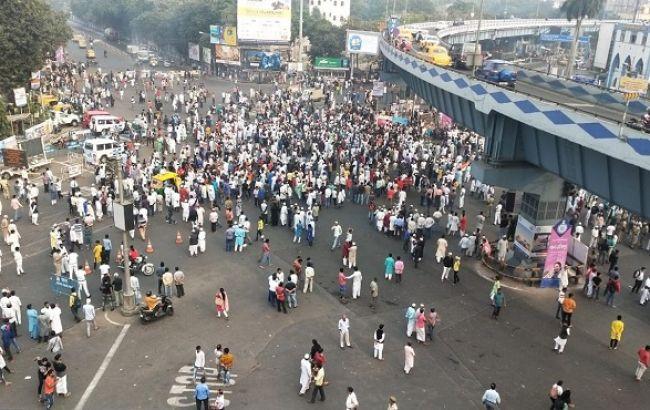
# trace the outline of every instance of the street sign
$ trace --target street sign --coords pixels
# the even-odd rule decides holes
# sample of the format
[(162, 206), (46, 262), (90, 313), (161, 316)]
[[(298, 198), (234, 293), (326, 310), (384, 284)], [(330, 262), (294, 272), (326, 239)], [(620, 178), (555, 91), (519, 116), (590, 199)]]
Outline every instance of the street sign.
[(634, 101), (638, 100), (639, 96), (639, 93), (637, 92), (625, 92), (624, 95), (624, 100), (629, 102), (630, 101)]
[(627, 76), (622, 76), (620, 79), (619, 87), (621, 91), (628, 92), (633, 92), (645, 94), (648, 88), (648, 80), (641, 78), (635, 78)]
[(70, 279), (69, 277), (63, 276), (50, 275), (50, 287), (53, 293), (57, 295), (68, 295), (74, 290), (78, 289), (78, 281), (74, 279)]
[(17, 149), (4, 148), (2, 151), (2, 154), (4, 165), (8, 167), (19, 168), (28, 168), (28, 162), (27, 155), (26, 151)]
[(27, 100), (26, 91), (24, 87), (19, 87), (21, 88), (17, 88), (13, 89), (14, 96), (14, 100), (17, 107), (23, 107), (27, 105)]

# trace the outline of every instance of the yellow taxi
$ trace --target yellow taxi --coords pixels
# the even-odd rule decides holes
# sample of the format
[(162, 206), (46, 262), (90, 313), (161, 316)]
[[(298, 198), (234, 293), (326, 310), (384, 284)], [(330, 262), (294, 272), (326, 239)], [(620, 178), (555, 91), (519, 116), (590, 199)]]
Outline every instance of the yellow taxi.
[(152, 177), (152, 187), (156, 190), (162, 189), (167, 181), (169, 181), (178, 187), (182, 184), (182, 179), (177, 173), (169, 171), (165, 171)]
[(58, 103), (58, 99), (59, 98), (54, 95), (50, 94), (42, 94), (39, 98), (41, 106), (52, 106)]
[(426, 59), (432, 63), (439, 66), (448, 67), (452, 65), (452, 59), (449, 54), (447, 49), (441, 46), (433, 46), (425, 48)]
[(87, 49), (86, 52), (86, 58), (90, 60), (94, 60), (96, 57), (95, 51), (92, 49)]

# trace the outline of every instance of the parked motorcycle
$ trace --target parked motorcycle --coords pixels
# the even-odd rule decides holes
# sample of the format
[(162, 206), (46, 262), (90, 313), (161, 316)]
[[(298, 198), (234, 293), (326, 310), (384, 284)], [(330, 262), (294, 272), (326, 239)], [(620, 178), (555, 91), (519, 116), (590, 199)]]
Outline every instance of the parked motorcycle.
[(144, 305), (140, 307), (139, 315), (142, 323), (145, 324), (159, 319), (165, 316), (172, 316), (174, 313), (174, 309), (171, 301), (168, 297), (163, 295), (161, 298), (161, 303), (157, 305), (154, 309), (150, 310)]

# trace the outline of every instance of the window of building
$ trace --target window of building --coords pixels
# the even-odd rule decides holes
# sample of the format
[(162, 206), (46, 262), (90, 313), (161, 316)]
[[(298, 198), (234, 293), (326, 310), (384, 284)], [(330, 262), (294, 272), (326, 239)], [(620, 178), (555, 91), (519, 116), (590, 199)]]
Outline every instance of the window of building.
[(337, 21), (337, 17), (335, 14), (332, 18), (333, 21)]
[(337, 1), (336, 0), (333, 2), (334, 6), (337, 6)]
[(635, 44), (636, 44), (637, 40), (637, 34), (635, 33), (630, 33), (630, 43)]
[(616, 40), (617, 42), (621, 42), (622, 40), (622, 30), (618, 30), (616, 33)]
[(340, 3), (341, 7), (344, 7), (344, 1), (341, 1)]
[(321, 0), (318, 0), (318, 6), (322, 5), (321, 4)]

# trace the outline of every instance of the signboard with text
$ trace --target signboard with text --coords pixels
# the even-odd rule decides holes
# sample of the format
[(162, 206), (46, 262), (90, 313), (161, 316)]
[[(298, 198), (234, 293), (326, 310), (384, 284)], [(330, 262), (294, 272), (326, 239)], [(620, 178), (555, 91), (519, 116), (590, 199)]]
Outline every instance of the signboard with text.
[(192, 43), (188, 43), (188, 56), (190, 60), (199, 61), (200, 61), (200, 48), (198, 44)]
[(558, 287), (560, 280), (560, 274), (563, 269), (566, 262), (569, 246), (569, 242), (571, 238), (571, 227), (565, 219), (561, 220), (552, 228), (548, 242), (547, 255), (544, 265), (543, 276), (540, 285), (542, 287)]
[(314, 62), (314, 69), (323, 69), (325, 70), (330, 69), (334, 70), (339, 69), (349, 69), (349, 59), (345, 58), (333, 57), (315, 57)]
[(351, 54), (364, 54), (377, 55), (379, 48), (379, 41), (380, 33), (375, 32), (348, 30), (346, 37), (346, 51)]
[(250, 42), (281, 42), (288, 43), (291, 38), (291, 0), (237, 0), (237, 35), (239, 41)]
[(238, 47), (237, 47), (216, 44), (215, 47), (215, 62), (218, 63), (233, 65), (240, 65), (240, 52)]
[(6, 148), (2, 150), (2, 154), (4, 165), (8, 167), (19, 168), (26, 168), (28, 165), (27, 152), (23, 150)]
[(646, 94), (648, 87), (648, 81), (643, 78), (635, 78), (627, 76), (621, 76), (619, 86), (621, 91), (632, 93), (639, 93)]

